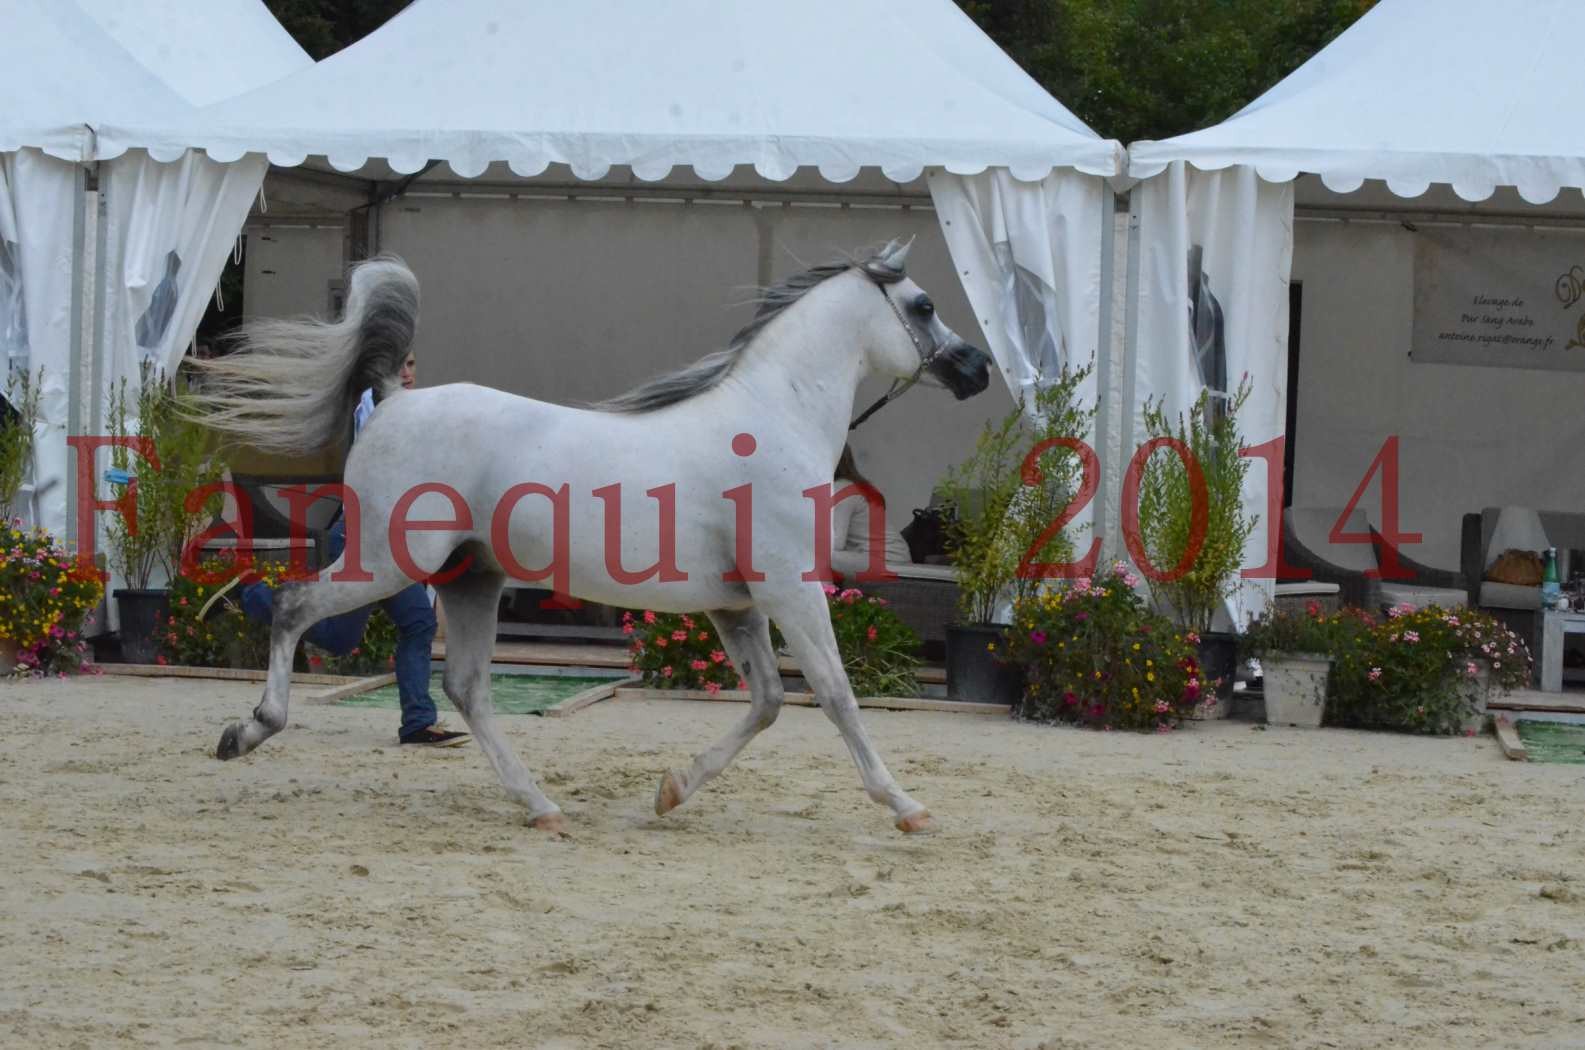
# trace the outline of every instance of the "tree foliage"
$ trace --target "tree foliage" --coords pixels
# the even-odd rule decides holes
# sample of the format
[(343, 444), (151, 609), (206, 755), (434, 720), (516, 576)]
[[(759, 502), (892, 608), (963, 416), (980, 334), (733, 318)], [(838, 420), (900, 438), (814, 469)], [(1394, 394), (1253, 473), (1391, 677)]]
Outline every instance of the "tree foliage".
[(373, 32), (408, 5), (412, 0), (266, 0), (267, 6), (281, 24), (315, 61), (323, 59)]
[(1125, 142), (1168, 137), (1218, 123), (1277, 83), (1374, 6), (1376, 0), (957, 0), (959, 6), (1033, 77), (1099, 134)]

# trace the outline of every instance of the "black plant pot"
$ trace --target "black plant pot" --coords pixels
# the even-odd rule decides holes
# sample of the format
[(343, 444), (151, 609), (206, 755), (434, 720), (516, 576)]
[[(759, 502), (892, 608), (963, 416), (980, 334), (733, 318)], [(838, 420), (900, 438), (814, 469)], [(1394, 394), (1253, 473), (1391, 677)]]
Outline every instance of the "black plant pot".
[[(1024, 687), (1024, 674), (1021, 666), (1003, 662), (1001, 656), (1005, 651), (1006, 626), (998, 624), (951, 624), (946, 627), (945, 655), (947, 699), (952, 700), (997, 703), (1016, 705), (1020, 702)], [(988, 648), (994, 644), (995, 653)]]
[(1214, 689), (1214, 694), (1224, 700), (1231, 699), (1238, 662), (1238, 635), (1226, 632), (1203, 632), (1197, 647), (1197, 656), (1202, 672), (1204, 690), (1208, 696)]
[(123, 662), (138, 664), (154, 664), (159, 653), (158, 635), (169, 614), (169, 594), (168, 590), (136, 589), (116, 589), (113, 594), (117, 602), (120, 623), (119, 636)]

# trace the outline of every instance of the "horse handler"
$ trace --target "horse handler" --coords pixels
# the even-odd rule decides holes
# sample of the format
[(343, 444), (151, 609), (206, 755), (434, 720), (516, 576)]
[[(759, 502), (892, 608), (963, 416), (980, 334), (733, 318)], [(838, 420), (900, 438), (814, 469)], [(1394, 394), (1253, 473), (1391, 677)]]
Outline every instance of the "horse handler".
[[(430, 694), (432, 647), (438, 621), (426, 586), (414, 583), (380, 603), (399, 631), (394, 660), (402, 717), (398, 735), (399, 744), (433, 747), (454, 747), (467, 743), (468, 733), (448, 729), (439, 722), (435, 703)], [(320, 621), (304, 633), (305, 640), (336, 655), (344, 655), (359, 645), (375, 606), (371, 605)], [(241, 606), (250, 619), (268, 625), (273, 621), (275, 591), (268, 583), (258, 582), (242, 588)], [(325, 565), (339, 559), (345, 546), (345, 517), (339, 517), (329, 531)], [(366, 389), (354, 411), (354, 441), (377, 405), (373, 389)], [(416, 355), (409, 352), (398, 375), (402, 388), (411, 389), (416, 385)]]

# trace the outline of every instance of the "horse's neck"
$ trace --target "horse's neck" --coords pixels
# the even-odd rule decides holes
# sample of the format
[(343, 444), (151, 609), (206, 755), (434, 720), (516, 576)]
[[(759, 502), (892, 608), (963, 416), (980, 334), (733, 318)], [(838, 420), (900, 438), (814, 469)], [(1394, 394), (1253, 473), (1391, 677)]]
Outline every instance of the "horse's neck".
[(864, 375), (864, 340), (870, 337), (874, 304), (865, 297), (874, 295), (866, 278), (843, 275), (810, 292), (807, 298), (759, 334), (731, 374), (729, 385), (745, 395), (757, 416), (770, 413), (782, 418), (789, 430), (809, 447), (828, 448), (833, 464), (847, 437), (858, 385)]

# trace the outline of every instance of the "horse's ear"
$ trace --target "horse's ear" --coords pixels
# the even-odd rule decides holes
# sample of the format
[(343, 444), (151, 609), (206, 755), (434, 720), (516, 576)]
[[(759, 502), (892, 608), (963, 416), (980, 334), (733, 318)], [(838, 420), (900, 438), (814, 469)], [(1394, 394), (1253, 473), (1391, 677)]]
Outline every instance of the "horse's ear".
[(911, 237), (905, 242), (894, 238), (881, 253), (881, 260), (890, 268), (900, 273), (905, 270), (906, 258), (914, 242), (915, 238)]
[(897, 280), (904, 276), (906, 259), (914, 240), (911, 236), (906, 242), (894, 238), (863, 267), (873, 277), (885, 280)]

